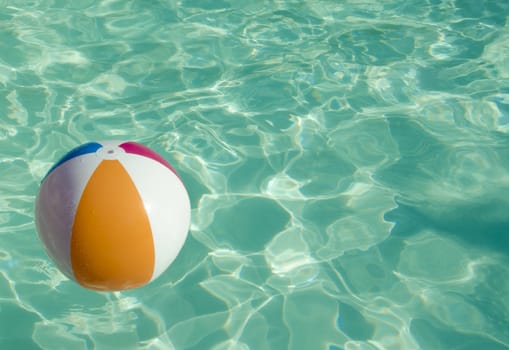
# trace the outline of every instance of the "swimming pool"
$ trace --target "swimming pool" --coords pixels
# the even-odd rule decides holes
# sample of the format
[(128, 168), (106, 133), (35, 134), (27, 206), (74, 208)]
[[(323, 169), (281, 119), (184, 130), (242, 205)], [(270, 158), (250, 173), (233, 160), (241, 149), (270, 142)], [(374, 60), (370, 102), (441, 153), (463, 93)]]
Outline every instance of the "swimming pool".
[[(24, 0), (0, 3), (0, 349), (430, 349), (509, 349), (509, 198), (509, 5), (502, 1), (370, 1), (231, 1), (193, 0), (171, 1), (92, 1)], [(44, 253), (34, 228), (33, 204), (42, 177), (59, 157), (82, 142), (109, 139), (135, 140), (154, 148), (176, 167), (189, 191), (193, 210), (190, 234), (181, 254), (167, 272), (147, 287), (119, 293), (92, 293), (67, 280)]]

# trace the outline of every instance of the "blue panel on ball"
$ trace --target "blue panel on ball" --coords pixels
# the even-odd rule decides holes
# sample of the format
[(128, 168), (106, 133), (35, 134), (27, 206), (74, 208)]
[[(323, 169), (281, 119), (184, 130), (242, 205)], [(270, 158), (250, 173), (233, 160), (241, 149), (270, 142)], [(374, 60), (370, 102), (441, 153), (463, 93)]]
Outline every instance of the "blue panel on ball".
[(42, 181), (55, 169), (62, 164), (67, 161), (73, 158), (86, 154), (95, 152), (103, 146), (99, 143), (95, 142), (90, 142), (79, 146), (73, 149), (66, 154), (49, 170), (45, 176)]

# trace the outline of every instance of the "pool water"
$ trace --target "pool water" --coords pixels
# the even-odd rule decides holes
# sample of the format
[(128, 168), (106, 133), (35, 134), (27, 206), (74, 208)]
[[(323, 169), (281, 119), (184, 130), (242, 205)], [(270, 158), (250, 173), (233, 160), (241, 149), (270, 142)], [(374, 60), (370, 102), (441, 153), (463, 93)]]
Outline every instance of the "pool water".
[[(278, 349), (370, 350), (375, 349), (509, 349), (509, 2), (485, 0), (340, 0), (258, 0), (104, 1), (0, 0), (0, 349)], [(193, 209), (190, 234), (177, 260), (159, 279), (145, 287), (124, 292), (102, 293), (85, 290), (64, 277), (46, 255), (35, 232), (33, 204), (42, 177), (59, 157), (83, 142), (109, 139), (134, 140), (153, 148), (174, 165), (188, 188)]]

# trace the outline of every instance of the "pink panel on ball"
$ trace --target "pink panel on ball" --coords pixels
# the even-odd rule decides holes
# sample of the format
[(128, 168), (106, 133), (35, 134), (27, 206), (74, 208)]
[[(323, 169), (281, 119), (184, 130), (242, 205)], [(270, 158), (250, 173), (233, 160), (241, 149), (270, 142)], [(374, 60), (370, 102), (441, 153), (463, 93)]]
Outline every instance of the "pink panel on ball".
[(142, 156), (150, 158), (158, 162), (166, 167), (172, 171), (176, 175), (180, 178), (174, 168), (162, 157), (157, 153), (149, 148), (143, 145), (133, 142), (126, 142), (119, 145), (125, 152)]

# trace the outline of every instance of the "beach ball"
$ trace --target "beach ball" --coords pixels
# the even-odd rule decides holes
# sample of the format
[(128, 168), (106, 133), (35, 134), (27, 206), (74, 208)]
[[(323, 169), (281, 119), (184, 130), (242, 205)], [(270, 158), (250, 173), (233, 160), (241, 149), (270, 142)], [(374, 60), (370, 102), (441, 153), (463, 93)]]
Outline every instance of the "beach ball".
[(135, 288), (151, 282), (163, 273), (177, 256), (185, 242), (190, 223), (190, 202), (185, 186), (177, 173), (167, 161), (151, 149), (135, 142), (108, 141), (87, 143), (71, 150), (52, 167), (42, 181), (35, 205), (35, 222), (38, 233), (47, 253), (66, 276), (87, 288), (96, 290), (113, 291)]

